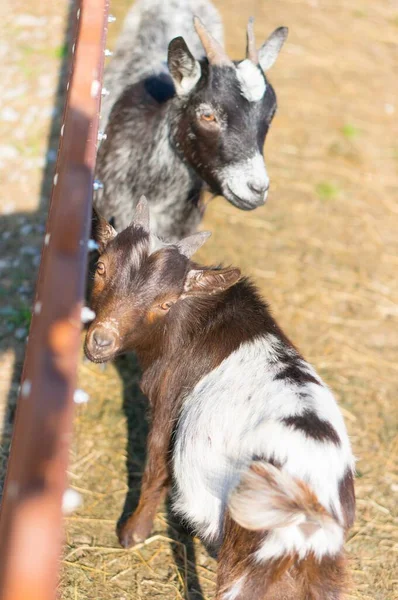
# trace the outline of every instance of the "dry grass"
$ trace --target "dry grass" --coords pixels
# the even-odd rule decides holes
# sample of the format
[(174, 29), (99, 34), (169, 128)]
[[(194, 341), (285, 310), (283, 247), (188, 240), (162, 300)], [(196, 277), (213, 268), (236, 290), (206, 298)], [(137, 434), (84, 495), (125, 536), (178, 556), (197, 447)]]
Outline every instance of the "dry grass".
[[(253, 213), (239, 212), (219, 198), (210, 204), (204, 225), (215, 233), (201, 254), (201, 259), (237, 264), (254, 277), (283, 327), (334, 390), (342, 408), (358, 461), (357, 493), (359, 514), (347, 544), (353, 582), (349, 600), (392, 600), (398, 597), (396, 518), (397, 476), (397, 339), (398, 291), (396, 286), (397, 256), (397, 207), (398, 125), (393, 110), (397, 111), (397, 8), (389, 1), (282, 0), (278, 2), (218, 0), (226, 22), (228, 47), (238, 57), (244, 48), (244, 25), (249, 14), (256, 14), (256, 33), (265, 35), (280, 23), (290, 26), (290, 40), (271, 76), (278, 93), (280, 108), (265, 147), (272, 188), (268, 206)], [(76, 408), (75, 435), (69, 474), (70, 482), (84, 497), (84, 507), (66, 521), (66, 540), (60, 589), (63, 600), (178, 598), (191, 598), (213, 598), (216, 565), (197, 540), (193, 540), (170, 519), (166, 507), (158, 515), (153, 536), (143, 546), (126, 552), (118, 547), (114, 526), (124, 509), (131, 510), (138, 493), (144, 457), (146, 403), (137, 386), (139, 375), (131, 357), (102, 371), (95, 365), (81, 363), (79, 385), (90, 393), (91, 403)], [(114, 0), (111, 11), (121, 17), (128, 1)], [(127, 482), (127, 465), (132, 477)]]

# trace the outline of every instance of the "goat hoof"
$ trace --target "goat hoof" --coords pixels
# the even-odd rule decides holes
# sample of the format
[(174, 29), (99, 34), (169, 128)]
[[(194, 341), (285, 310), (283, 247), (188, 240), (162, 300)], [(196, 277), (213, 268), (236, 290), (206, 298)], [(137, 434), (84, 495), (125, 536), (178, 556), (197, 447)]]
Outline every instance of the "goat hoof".
[(151, 531), (152, 527), (152, 523), (148, 524), (133, 523), (129, 523), (127, 520), (118, 530), (118, 537), (120, 545), (124, 548), (130, 548), (144, 542), (148, 537)]
[(145, 541), (144, 539), (137, 535), (128, 531), (123, 531), (118, 534), (119, 539), (119, 542), (122, 547), (126, 549), (133, 547)]

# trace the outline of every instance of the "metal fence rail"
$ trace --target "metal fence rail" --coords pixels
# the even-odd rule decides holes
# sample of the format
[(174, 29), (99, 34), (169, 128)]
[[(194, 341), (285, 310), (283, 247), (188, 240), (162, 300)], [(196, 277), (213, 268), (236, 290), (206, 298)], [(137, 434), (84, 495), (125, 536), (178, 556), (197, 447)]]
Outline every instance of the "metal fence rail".
[(55, 175), (35, 299), (33, 315), (27, 347), (7, 475), (0, 515), (0, 600), (48, 600), (55, 599), (62, 542), (62, 502), (67, 484), (66, 473), (72, 428), (73, 407), (80, 342), (93, 183), (93, 175), (96, 151), (109, 0), (81, 0), (75, 11), (75, 40), (71, 53), (71, 70)]

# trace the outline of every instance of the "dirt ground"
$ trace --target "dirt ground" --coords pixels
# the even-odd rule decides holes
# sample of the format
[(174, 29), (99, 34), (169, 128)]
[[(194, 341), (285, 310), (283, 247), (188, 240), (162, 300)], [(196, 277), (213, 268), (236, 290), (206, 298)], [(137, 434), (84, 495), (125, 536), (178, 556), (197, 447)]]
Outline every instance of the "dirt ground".
[[(224, 16), (227, 47), (234, 58), (242, 57), (245, 45), (244, 30), (249, 15), (254, 14), (259, 42), (279, 24), (290, 27), (289, 40), (270, 75), (279, 99), (279, 109), (266, 142), (265, 154), (272, 185), (268, 205), (251, 213), (240, 212), (220, 198), (210, 203), (203, 226), (215, 232), (198, 258), (236, 264), (253, 277), (285, 330), (333, 389), (342, 407), (357, 459), (357, 520), (347, 543), (352, 576), (351, 600), (392, 600), (398, 597), (397, 541), (397, 452), (398, 290), (396, 285), (398, 208), (396, 201), (398, 189), (398, 6), (395, 0), (245, 0), (214, 0)], [(145, 546), (128, 551), (119, 548), (114, 527), (121, 514), (131, 511), (137, 498), (145, 454), (146, 402), (138, 390), (139, 373), (131, 356), (102, 370), (96, 365), (81, 362), (79, 386), (89, 392), (92, 401), (76, 409), (75, 432), (69, 472), (70, 485), (82, 494), (84, 506), (66, 521), (66, 541), (59, 595), (65, 600), (107, 600), (201, 598), (213, 598), (216, 565), (197, 540), (192, 540), (163, 508), (158, 515), (153, 535)], [(64, 35), (67, 7), (65, 2), (42, 3), (16, 0), (1, 5), (0, 70), (3, 91), (0, 95), (0, 388), (3, 428), (0, 455), (0, 478), (4, 474), (19, 376), (56, 149), (64, 79), (57, 79), (65, 57)], [(110, 9), (119, 18), (109, 31), (111, 48), (129, 2), (114, 0)]]

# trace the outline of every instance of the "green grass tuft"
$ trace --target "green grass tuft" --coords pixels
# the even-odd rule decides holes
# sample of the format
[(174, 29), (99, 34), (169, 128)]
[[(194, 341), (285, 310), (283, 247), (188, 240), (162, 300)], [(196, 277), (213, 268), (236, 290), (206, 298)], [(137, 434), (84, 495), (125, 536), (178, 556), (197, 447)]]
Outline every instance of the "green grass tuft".
[(361, 132), (360, 131), (355, 125), (347, 123), (342, 127), (341, 131), (344, 137), (351, 140), (354, 139), (359, 136)]
[(67, 56), (68, 52), (68, 45), (66, 44), (64, 44), (55, 49), (55, 57), (58, 58), (63, 58)]
[(339, 193), (339, 190), (337, 186), (331, 182), (325, 181), (318, 183), (316, 187), (316, 191), (321, 200), (331, 200), (336, 199)]

